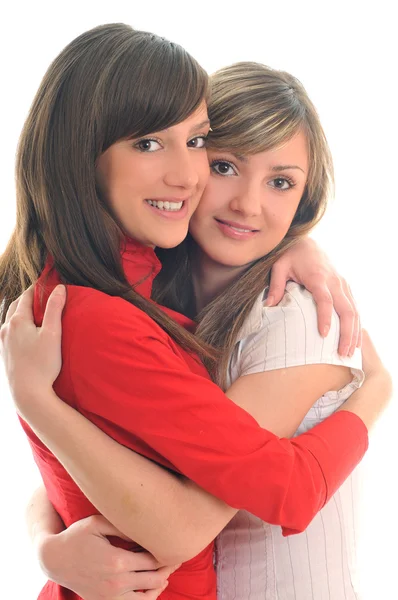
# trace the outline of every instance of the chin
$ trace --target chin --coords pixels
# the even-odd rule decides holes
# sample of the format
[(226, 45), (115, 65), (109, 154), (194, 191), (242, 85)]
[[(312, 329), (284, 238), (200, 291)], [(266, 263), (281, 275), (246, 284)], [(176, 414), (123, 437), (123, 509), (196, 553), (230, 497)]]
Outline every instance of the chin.
[(159, 238), (159, 239), (155, 241), (155, 246), (161, 248), (165, 249), (169, 249), (173, 248), (177, 246), (183, 242), (187, 235), (187, 231), (179, 236), (175, 235), (176, 236), (170, 236), (162, 238)]
[(232, 254), (217, 255), (211, 254), (207, 254), (214, 262), (227, 268), (242, 268), (255, 261), (252, 259), (247, 259), (244, 257), (235, 257), (230, 255)]

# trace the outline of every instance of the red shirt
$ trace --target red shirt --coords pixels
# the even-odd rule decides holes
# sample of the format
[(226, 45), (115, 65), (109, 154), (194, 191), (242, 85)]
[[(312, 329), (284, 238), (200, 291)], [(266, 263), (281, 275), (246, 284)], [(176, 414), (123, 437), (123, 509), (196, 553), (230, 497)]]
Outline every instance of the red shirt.
[[(366, 427), (358, 417), (346, 411), (337, 413), (308, 432), (292, 440), (282, 439), (261, 428), (251, 416), (227, 398), (211, 380), (202, 364), (179, 346), (147, 315), (119, 297), (112, 297), (90, 288), (67, 286), (67, 304), (64, 312), (62, 345), (63, 367), (54, 387), (58, 395), (118, 442), (167, 467), (186, 476), (230, 505), (253, 513), (265, 521), (283, 526), (285, 535), (302, 531), (358, 463), (367, 449), (368, 440)], [(23, 423), (50, 499), (67, 526), (97, 512), (57, 460), (40, 441), (27, 425)], [(216, 600), (216, 590), (211, 545), (197, 557), (186, 563), (170, 577), (168, 589), (160, 596), (165, 600), (189, 599)], [(122, 255), (124, 269), (129, 282), (143, 295), (149, 298), (153, 280), (160, 267), (154, 251), (128, 240)], [(46, 299), (60, 278), (46, 267), (35, 290), (34, 310), (36, 323), (41, 324)], [(49, 582), (38, 597), (42, 600), (78, 600), (78, 595)], [(193, 323), (181, 315), (164, 309), (185, 327)], [(43, 302), (39, 288), (45, 286)]]

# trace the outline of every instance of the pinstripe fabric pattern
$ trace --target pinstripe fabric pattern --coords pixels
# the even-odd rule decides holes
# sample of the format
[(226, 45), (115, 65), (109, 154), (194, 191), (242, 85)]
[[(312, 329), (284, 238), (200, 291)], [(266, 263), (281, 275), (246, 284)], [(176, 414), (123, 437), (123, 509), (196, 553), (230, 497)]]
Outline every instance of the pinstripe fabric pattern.
[[(245, 511), (240, 511), (216, 539), (218, 600), (360, 600), (355, 565), (357, 536), (357, 510), (360, 492), (360, 471), (358, 467), (302, 534), (284, 538), (279, 527), (267, 524)], [(339, 322), (337, 315), (333, 315), (331, 330), (325, 339), (318, 334), (316, 309), (311, 294), (295, 283), (288, 283), (283, 301), (277, 307), (265, 308), (263, 304), (265, 294), (259, 297), (249, 318), (242, 329), (229, 368), (229, 384), (244, 375), (293, 366), (323, 363), (349, 366), (353, 374), (352, 382), (339, 391), (328, 392), (315, 403), (299, 426), (296, 435), (306, 431), (334, 412), (363, 382), (360, 351), (353, 358), (342, 359), (338, 354)]]

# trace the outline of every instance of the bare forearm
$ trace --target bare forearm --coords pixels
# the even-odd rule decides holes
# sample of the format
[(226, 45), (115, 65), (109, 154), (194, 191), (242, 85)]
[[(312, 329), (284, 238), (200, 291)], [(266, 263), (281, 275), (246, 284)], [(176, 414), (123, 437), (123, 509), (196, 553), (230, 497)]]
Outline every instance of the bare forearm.
[(42, 394), (44, 410), (32, 410), (32, 414), (24, 415), (30, 425), (41, 440), (57, 457), (84, 493), (102, 514), (121, 531), (148, 550), (162, 563), (175, 564), (189, 559), (194, 556), (210, 542), (233, 516), (236, 511), (186, 479), (175, 476), (159, 466), (114, 441), (79, 413), (56, 397), (54, 391), (50, 390)]
[(33, 494), (26, 509), (26, 520), (29, 534), (32, 541), (34, 544), (43, 535), (48, 535), (57, 534), (66, 529), (63, 522), (49, 500), (44, 486), (40, 486)]
[(350, 397), (339, 410), (347, 410), (359, 416), (369, 430), (372, 428), (386, 407), (392, 394), (392, 381), (390, 376), (387, 371), (383, 369), (377, 372), (368, 375), (362, 387), (353, 394)]
[(51, 579), (51, 573), (47, 566), (52, 563), (48, 559), (51, 554), (51, 541), (56, 538), (58, 534), (65, 530), (65, 525), (49, 500), (44, 486), (42, 486), (35, 491), (30, 500), (26, 510), (26, 518), (28, 530), (31, 539), (42, 571)]

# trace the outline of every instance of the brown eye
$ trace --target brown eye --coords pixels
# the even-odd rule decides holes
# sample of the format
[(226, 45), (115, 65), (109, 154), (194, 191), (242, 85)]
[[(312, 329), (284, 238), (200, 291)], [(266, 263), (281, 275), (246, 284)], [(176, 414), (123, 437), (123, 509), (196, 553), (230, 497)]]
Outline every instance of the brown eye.
[(201, 148), (205, 147), (206, 143), (206, 137), (204, 136), (198, 136), (188, 141), (188, 147), (193, 148)]
[(135, 147), (142, 152), (153, 152), (161, 148), (160, 143), (157, 141), (153, 139), (142, 139), (135, 144)]
[(271, 187), (273, 187), (279, 190), (283, 190), (283, 191), (291, 188), (292, 187), (292, 183), (288, 180), (287, 179), (282, 177), (280, 177), (273, 179), (270, 183)]
[(229, 163), (225, 161), (213, 161), (211, 164), (211, 168), (216, 174), (221, 175), (227, 176), (236, 175), (236, 173), (232, 165)]

